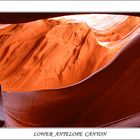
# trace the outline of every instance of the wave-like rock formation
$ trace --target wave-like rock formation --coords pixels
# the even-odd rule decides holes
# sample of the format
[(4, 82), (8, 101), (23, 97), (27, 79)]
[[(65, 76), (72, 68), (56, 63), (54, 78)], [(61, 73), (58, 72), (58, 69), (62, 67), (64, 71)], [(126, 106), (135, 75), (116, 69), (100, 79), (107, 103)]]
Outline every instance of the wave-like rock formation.
[[(2, 85), (4, 106), (7, 126), (14, 127), (47, 127), (51, 126), (56, 127), (82, 127), (96, 127), (105, 126), (115, 122), (129, 117), (140, 112), (140, 85), (140, 52), (140, 37), (139, 32), (140, 18), (132, 16), (112, 15), (75, 15), (73, 16), (63, 17), (41, 20), (25, 23), (5, 25), (0, 25), (0, 84)], [(133, 123), (126, 123), (128, 126)]]

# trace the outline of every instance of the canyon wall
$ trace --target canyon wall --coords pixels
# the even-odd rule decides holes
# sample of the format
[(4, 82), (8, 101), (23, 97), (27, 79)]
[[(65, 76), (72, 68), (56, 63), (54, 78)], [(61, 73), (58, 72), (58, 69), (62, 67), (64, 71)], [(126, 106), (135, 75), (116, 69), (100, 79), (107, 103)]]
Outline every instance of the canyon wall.
[(2, 87), (7, 126), (14, 127), (47, 127), (51, 126), (56, 127), (78, 127), (76, 126), (85, 127), (99, 127), (135, 114), (139, 113), (140, 99), (139, 92), (140, 94), (140, 70), (140, 37), (139, 32), (140, 18), (131, 16), (113, 15), (75, 15), (73, 16), (63, 17), (39, 20), (31, 22), (25, 23), (4, 25), (0, 25), (0, 83)]

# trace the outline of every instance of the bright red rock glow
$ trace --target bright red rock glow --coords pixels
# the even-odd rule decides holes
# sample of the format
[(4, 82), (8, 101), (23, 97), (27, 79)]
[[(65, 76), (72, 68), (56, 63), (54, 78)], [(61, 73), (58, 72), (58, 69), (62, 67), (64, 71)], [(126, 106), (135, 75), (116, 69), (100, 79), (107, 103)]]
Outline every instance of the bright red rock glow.
[(140, 49), (140, 39), (139, 32), (140, 18), (132, 16), (112, 15), (76, 15), (72, 16), (67, 16), (56, 18), (41, 20), (25, 23), (18, 24), (0, 25), (0, 81), (2, 88), (7, 125), (12, 127), (57, 126), (61, 127), (62, 126), (74, 127), (81, 126), (101, 126), (129, 116), (134, 114), (139, 113), (140, 99), (139, 92), (140, 94), (140, 71), (140, 57), (139, 53)]

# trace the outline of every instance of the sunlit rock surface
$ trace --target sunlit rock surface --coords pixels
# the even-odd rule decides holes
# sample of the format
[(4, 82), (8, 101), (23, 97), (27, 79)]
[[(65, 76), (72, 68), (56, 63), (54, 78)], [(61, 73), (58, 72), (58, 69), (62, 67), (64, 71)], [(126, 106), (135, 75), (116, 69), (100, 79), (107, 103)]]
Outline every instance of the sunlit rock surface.
[(90, 126), (103, 126), (122, 119), (140, 112), (140, 85), (140, 37), (139, 32), (140, 18), (136, 17), (119, 15), (91, 15), (81, 15), (67, 16), (56, 18), (41, 20), (25, 23), (18, 24), (0, 25), (0, 84), (2, 85), (3, 95), (7, 126), (15, 127), (54, 126), (65, 127)]

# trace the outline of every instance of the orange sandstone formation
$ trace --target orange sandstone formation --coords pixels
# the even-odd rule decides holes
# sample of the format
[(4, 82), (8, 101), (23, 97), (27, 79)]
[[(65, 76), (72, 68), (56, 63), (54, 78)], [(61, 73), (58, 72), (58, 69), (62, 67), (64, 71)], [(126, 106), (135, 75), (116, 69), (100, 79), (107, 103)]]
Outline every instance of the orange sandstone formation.
[[(71, 23), (61, 22), (58, 20), (41, 20), (33, 22), (23, 24), (15, 25), (11, 25), (5, 28), (0, 31), (1, 36), (0, 39), (0, 82), (2, 85), (4, 91), (32, 91), (36, 90), (58, 88), (68, 86), (76, 83), (82, 80), (94, 72), (95, 72), (111, 61), (115, 56), (118, 52), (122, 46), (117, 42), (133, 30), (139, 23), (139, 18), (135, 17), (129, 17), (123, 22), (121, 22), (107, 30), (100, 31), (93, 29), (84, 23)], [(118, 41), (113, 44), (107, 46), (101, 45), (98, 41), (108, 42), (111, 43), (116, 40)]]
[(140, 43), (140, 38), (138, 34), (140, 22), (140, 17), (124, 16), (120, 16), (120, 21), (116, 20), (117, 16), (107, 16), (107, 18), (103, 18), (99, 20), (96, 19), (96, 24), (94, 24), (94, 17), (88, 25), (88, 21), (79, 21), (67, 19), (67, 17), (42, 20), (32, 22), (17, 24), (12, 24), (2, 28), (0, 28), (0, 83), (4, 92), (3, 95), (6, 114), (7, 124), (14, 127), (53, 126), (100, 126), (139, 112), (140, 108), (134, 108), (139, 105), (139, 97), (130, 98), (134, 95), (136, 96), (140, 91), (138, 78), (140, 75), (138, 68), (140, 64), (138, 52)]

